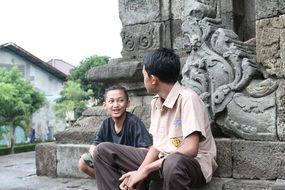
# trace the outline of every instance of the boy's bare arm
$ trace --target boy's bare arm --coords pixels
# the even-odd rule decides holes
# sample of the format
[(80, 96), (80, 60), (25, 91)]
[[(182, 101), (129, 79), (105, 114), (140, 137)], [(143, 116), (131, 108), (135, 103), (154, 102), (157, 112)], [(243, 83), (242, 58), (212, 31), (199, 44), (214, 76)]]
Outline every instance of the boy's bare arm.
[(177, 149), (177, 152), (182, 153), (182, 154), (194, 157), (196, 157), (198, 153), (199, 144), (200, 140), (200, 137), (199, 132), (194, 132), (186, 137), (183, 141), (181, 146)]
[(157, 160), (158, 159), (159, 151), (152, 146), (149, 149), (149, 150), (144, 160), (140, 166), (138, 170), (142, 169), (147, 165)]

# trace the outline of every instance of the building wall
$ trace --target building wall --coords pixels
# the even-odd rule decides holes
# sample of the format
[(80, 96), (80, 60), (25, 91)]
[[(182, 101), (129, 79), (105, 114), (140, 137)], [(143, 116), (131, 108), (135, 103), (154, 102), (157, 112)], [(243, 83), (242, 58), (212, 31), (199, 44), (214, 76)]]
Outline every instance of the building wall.
[(52, 132), (64, 130), (65, 126), (65, 120), (58, 120), (53, 113), (52, 109), (52, 105), (54, 100), (60, 96), (60, 92), (63, 88), (64, 81), (47, 72), (41, 68), (22, 57), (11, 51), (0, 49), (0, 66), (9, 67), (17, 66), (21, 71), (25, 79), (31, 82), (34, 86), (45, 94), (47, 101), (44, 107), (42, 108), (34, 114), (32, 122), (32, 127), (34, 127), (36, 131), (36, 137), (43, 140), (47, 140), (48, 137), (52, 138)]

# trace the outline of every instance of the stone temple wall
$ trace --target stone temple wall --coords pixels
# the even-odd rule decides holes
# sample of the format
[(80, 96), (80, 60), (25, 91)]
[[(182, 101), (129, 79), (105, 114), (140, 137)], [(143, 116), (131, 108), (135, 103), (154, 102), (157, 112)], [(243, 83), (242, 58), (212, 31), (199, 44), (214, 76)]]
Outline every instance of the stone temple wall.
[(256, 44), (257, 62), (261, 63), (264, 70), (264, 74), (266, 78), (272, 78), (278, 81), (278, 88), (276, 92), (276, 107), (277, 127), (278, 125), (277, 131), (279, 139), (283, 141), (285, 140), (285, 85), (284, 81), (285, 77), (285, 1), (279, 0), (275, 0), (267, 1), (257, 0), (256, 5)]
[[(148, 106), (152, 97), (146, 93), (143, 85), (142, 68), (142, 59), (144, 54), (159, 47), (173, 48), (181, 59), (181, 68), (182, 84), (195, 90), (200, 96), (208, 107), (218, 151), (218, 168), (211, 183), (200, 189), (223, 190), (272, 190), (285, 189), (285, 97), (285, 59), (284, 55), (285, 41), (285, 0), (183, 0), (179, 1), (171, 0), (119, 0), (120, 17), (123, 27), (121, 33), (123, 48), (121, 53), (123, 58), (113, 59), (106, 65), (88, 71), (88, 78), (92, 81), (104, 82), (108, 85), (119, 84), (126, 87), (131, 96), (132, 107), (128, 110), (140, 116), (148, 128), (150, 111)], [(75, 152), (83, 152), (91, 141), (94, 133), (98, 128), (99, 124), (106, 116), (104, 110), (100, 107), (94, 107), (85, 111), (82, 117), (78, 119), (74, 127), (68, 131), (56, 134), (57, 143), (37, 146), (37, 174), (62, 177), (71, 176), (81, 176), (76, 169), (70, 171), (70, 165), (64, 166), (66, 156), (70, 159)], [(44, 156), (53, 153), (51, 161), (43, 161)]]

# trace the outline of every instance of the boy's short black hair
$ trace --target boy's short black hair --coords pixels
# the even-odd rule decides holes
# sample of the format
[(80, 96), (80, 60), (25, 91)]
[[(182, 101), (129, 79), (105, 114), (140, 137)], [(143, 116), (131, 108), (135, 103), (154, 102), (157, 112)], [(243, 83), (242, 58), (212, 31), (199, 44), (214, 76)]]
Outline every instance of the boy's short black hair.
[(128, 102), (129, 98), (126, 88), (125, 88), (122, 86), (116, 85), (112, 85), (114, 86), (111, 86), (105, 89), (104, 98), (104, 100), (106, 100), (107, 94), (109, 91), (116, 90), (122, 90), (125, 94), (127, 100)]
[(162, 48), (155, 50), (152, 52), (147, 54), (144, 58), (143, 64), (144, 64), (145, 69), (149, 76), (153, 75), (159, 78), (162, 82), (169, 83), (174, 83), (179, 80), (180, 72), (180, 61), (179, 57), (175, 54), (173, 50), (165, 48)]

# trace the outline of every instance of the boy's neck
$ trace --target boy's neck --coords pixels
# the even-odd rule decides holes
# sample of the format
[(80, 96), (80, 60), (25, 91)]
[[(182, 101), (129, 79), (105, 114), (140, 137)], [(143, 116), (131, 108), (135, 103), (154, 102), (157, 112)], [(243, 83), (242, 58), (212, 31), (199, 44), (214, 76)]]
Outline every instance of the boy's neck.
[(171, 84), (160, 82), (158, 87), (158, 91), (157, 93), (161, 99), (162, 98), (164, 100), (166, 99), (171, 90), (175, 84), (176, 83), (172, 84)]
[(127, 115), (126, 111), (121, 117), (113, 118), (112, 118), (114, 122), (114, 126), (116, 133), (119, 133), (121, 130), (123, 126), (124, 121), (126, 117), (126, 113)]

